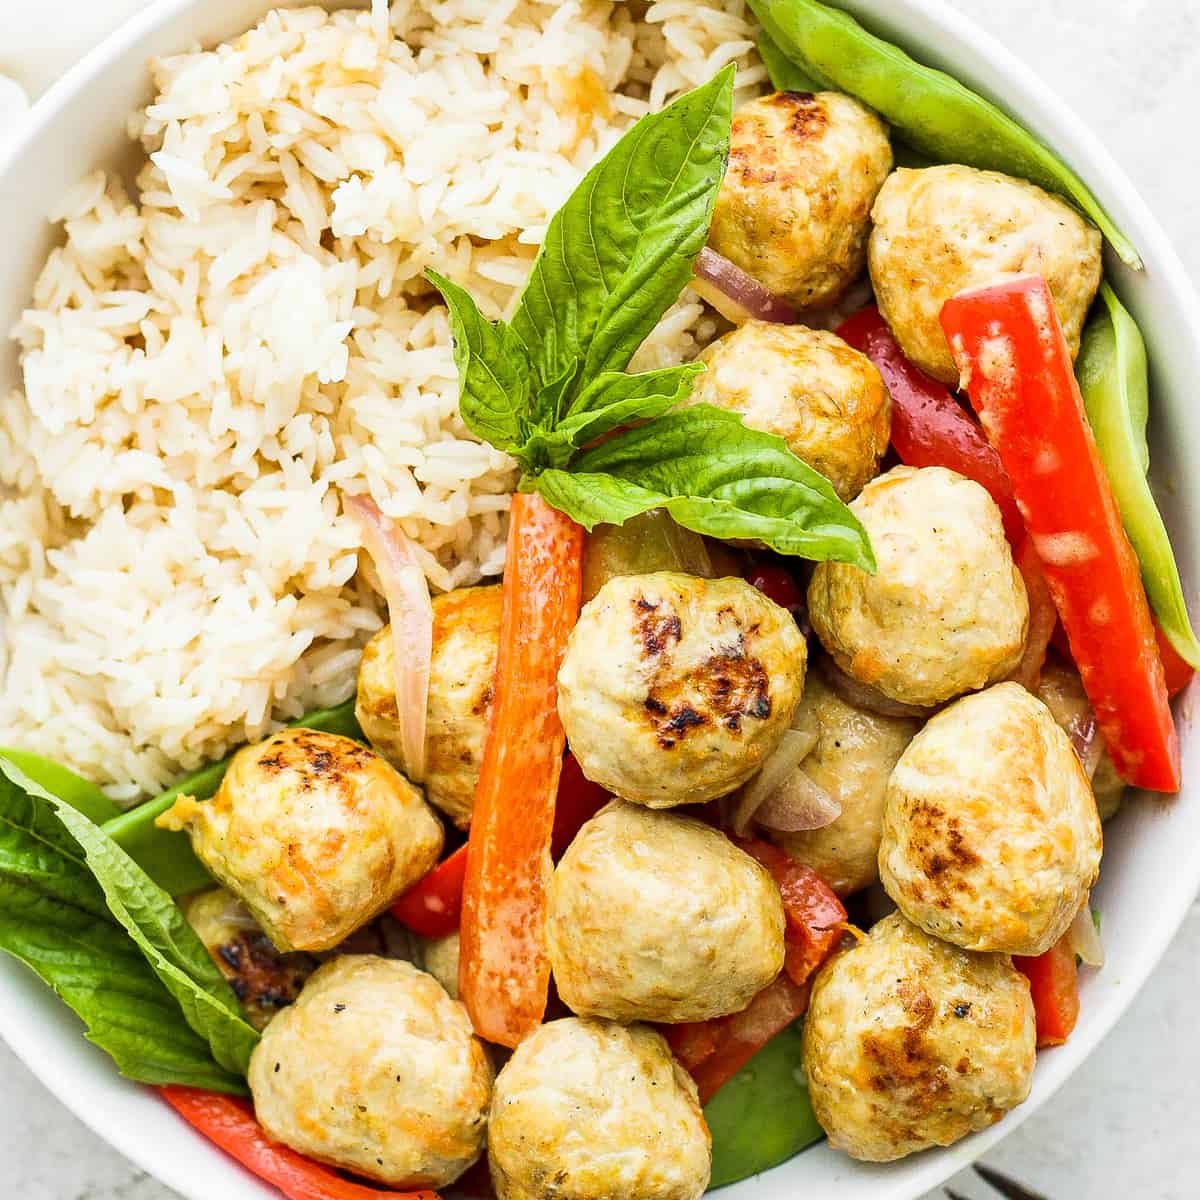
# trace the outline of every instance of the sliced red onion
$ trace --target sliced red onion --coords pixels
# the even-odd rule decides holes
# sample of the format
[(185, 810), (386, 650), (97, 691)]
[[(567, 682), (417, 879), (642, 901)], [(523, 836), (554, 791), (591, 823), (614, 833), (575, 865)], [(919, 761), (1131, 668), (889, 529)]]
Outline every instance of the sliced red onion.
[(1089, 779), (1094, 776), (1104, 750), (1104, 746), (1096, 719), (1077, 672), (1052, 658), (1043, 668), (1035, 693), (1047, 707), (1057, 723), (1067, 733)]
[(760, 282), (728, 259), (706, 246), (700, 252), (695, 264), (695, 279), (692, 287), (727, 319), (736, 324), (741, 324), (750, 319), (783, 324), (794, 324), (799, 320), (795, 309), (776, 296)]
[(739, 836), (744, 836), (759, 808), (785, 783), (815, 746), (817, 739), (817, 732), (788, 729), (776, 749), (768, 756), (758, 774), (747, 783), (738, 798), (732, 819), (733, 830)]
[(831, 689), (844, 701), (851, 706), (883, 716), (890, 717), (926, 719), (935, 709), (907, 704), (893, 699), (878, 689), (853, 678), (844, 672), (827, 656), (822, 656), (819, 661), (820, 673)]
[(836, 820), (842, 813), (841, 803), (813, 780), (801, 765), (760, 805), (754, 815), (755, 823), (764, 828), (779, 833), (792, 833), (824, 828)]
[(1099, 931), (1088, 901), (1085, 900), (1066, 935), (1068, 948), (1087, 966), (1098, 968), (1104, 966), (1105, 954)]
[(426, 769), (426, 729), (433, 633), (433, 612), (427, 579), (411, 542), (368, 496), (345, 496), (344, 503), (347, 513), (356, 520), (362, 535), (363, 545), (375, 565), (387, 601), (394, 654), (394, 670), (401, 753), (405, 773), (413, 782), (423, 782)]

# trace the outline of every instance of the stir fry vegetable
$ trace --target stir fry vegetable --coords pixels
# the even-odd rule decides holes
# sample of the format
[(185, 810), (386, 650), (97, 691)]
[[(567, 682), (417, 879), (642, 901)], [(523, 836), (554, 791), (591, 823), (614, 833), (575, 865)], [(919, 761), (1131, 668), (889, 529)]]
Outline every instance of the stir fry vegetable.
[[(445, 937), (459, 929), (468, 847), (464, 845), (449, 856), (419, 883), (391, 906), (392, 916), (420, 935), (431, 938)], [(563, 764), (556, 797), (550, 856), (557, 862), (580, 828), (611, 798), (606, 790), (586, 779), (574, 757), (568, 753)]]
[(101, 823), (119, 816), (122, 811), (100, 788), (59, 764), (35, 754), (17, 749), (0, 749), (0, 756), (12, 764), (25, 776), (96, 823)]
[(349, 1181), (333, 1171), (268, 1138), (255, 1119), (252, 1107), (244, 1100), (186, 1087), (168, 1086), (160, 1089), (161, 1095), (181, 1117), (257, 1177), (277, 1188), (289, 1200), (439, 1200), (436, 1193), (426, 1189), (400, 1192), (369, 1187)]
[(870, 305), (840, 326), (836, 332), (850, 345), (868, 356), (882, 375), (892, 401), (891, 443), (904, 464), (917, 467), (940, 466), (951, 469), (983, 486), (1000, 508), (1009, 542), (1016, 546), (1024, 539), (1024, 527), (1012, 493), (1012, 486), (996, 451), (946, 386), (931, 378), (909, 361), (877, 309)]
[(491, 1041), (513, 1047), (539, 1024), (544, 1011), (550, 975), (544, 932), (555, 802), (565, 740), (556, 706), (556, 676), (568, 636), (579, 611), (583, 530), (532, 493), (514, 496), (510, 526), (499, 653), (492, 712), (471, 825), (463, 898), (459, 987), (476, 1031)]
[(763, 1171), (793, 1156), (825, 1136), (813, 1113), (803, 1075), (798, 1068), (801, 1057), (800, 1028), (794, 1023), (775, 1036), (738, 1071), (705, 1106), (705, 1118), (713, 1138), (712, 1188), (723, 1186)]
[(1079, 1015), (1078, 971), (1075, 953), (1065, 937), (1046, 953), (1034, 958), (1014, 957), (1014, 965), (1029, 979), (1034, 1005), (1037, 1025), (1038, 1047), (1048, 1047), (1065, 1043), (1074, 1029)]
[(1193, 667), (1200, 667), (1200, 643), (1192, 629), (1171, 544), (1146, 477), (1149, 463), (1146, 430), (1149, 409), (1147, 360), (1144, 342), (1136, 323), (1107, 283), (1103, 283), (1095, 313), (1085, 330), (1076, 367), (1087, 415), (1127, 533), (1140, 562), (1143, 584), (1158, 623), (1177, 653)]
[(1180, 784), (1179, 750), (1152, 621), (1138, 566), (1089, 427), (1067, 347), (1045, 281), (1034, 277), (962, 294), (945, 304), (941, 319), (973, 403), (1006, 468), (1042, 565), (1085, 687), (1118, 772), (1129, 782), (1152, 790), (1175, 792)]
[(1143, 264), (1135, 248), (1113, 223), (1089, 188), (1061, 159), (1003, 111), (950, 76), (916, 62), (896, 46), (866, 31), (851, 15), (815, 0), (752, 0), (749, 5), (778, 49), (810, 78), (825, 87), (849, 93), (876, 111), (916, 150), (940, 162), (960, 163), (1024, 178), (1072, 199), (1099, 227), (1124, 262), (1137, 269)]
[(583, 562), (583, 598), (585, 602), (595, 596), (608, 580), (623, 575), (644, 574), (663, 570), (678, 571), (704, 578), (714, 578), (714, 569), (703, 539), (697, 534), (682, 527), (664, 510), (652, 510), (633, 518), (621, 525), (598, 524), (589, 534), (585, 543)]

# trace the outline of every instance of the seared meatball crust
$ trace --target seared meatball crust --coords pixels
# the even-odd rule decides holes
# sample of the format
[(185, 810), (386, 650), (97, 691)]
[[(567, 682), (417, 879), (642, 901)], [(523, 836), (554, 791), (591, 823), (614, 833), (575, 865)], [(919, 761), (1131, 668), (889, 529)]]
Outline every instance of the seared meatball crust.
[(1031, 183), (1001, 174), (953, 164), (914, 170), (901, 168), (891, 175), (875, 200), (870, 245), (870, 271), (878, 307), (908, 358), (933, 377), (953, 385), (959, 376), (939, 320), (945, 301), (965, 290), (998, 284), (1025, 275), (1038, 274), (1045, 278), (1073, 356), (1078, 353), (1082, 328), (1102, 275), (1101, 236), (1071, 205)]
[[(464, 829), (469, 824), (481, 763), (491, 705), (500, 627), (502, 592), (500, 585), (459, 589), (432, 599), (434, 619), (427, 720), (425, 793), (427, 800)], [(365, 648), (359, 671), (355, 716), (372, 746), (400, 771), (404, 770), (395, 689), (393, 641), (389, 624), (374, 635)]]
[(585, 775), (625, 799), (656, 808), (703, 802), (733, 791), (755, 772), (786, 731), (801, 696), (807, 653), (806, 643), (791, 615), (741, 579), (707, 580), (669, 572), (612, 578), (584, 608), (570, 637), (558, 678), (558, 709), (570, 746)]
[(711, 1168), (711, 1140), (692, 1079), (674, 1059), (663, 1037), (648, 1027), (570, 1018), (546, 1023), (521, 1043), (496, 1079), (489, 1131), (489, 1164), (497, 1200), (699, 1200), (708, 1186)]
[(1016, 683), (1009, 682), (961, 699), (931, 719), (902, 755), (888, 784), (879, 861), (881, 879), (888, 893), (907, 917), (930, 933), (968, 949), (1035, 956), (1049, 950), (1067, 930), (1098, 876), (1102, 845), (1101, 823), (1091, 788), (1072, 744), (1044, 704)]
[(877, 472), (889, 443), (891, 424), (890, 397), (874, 364), (832, 332), (751, 320), (712, 344), (699, 357), (708, 366), (692, 393), (691, 403), (707, 403), (738, 413), (749, 427), (782, 437), (791, 451), (830, 481), (841, 500), (851, 501)]
[(721, 833), (704, 822), (616, 800), (582, 827), (555, 870), (549, 896), (548, 949), (559, 996), (577, 1015), (671, 1023), (700, 1021), (741, 1010), (778, 975), (784, 960), (784, 915), (779, 889), (764, 868)]
[(709, 239), (714, 249), (764, 284), (769, 290), (800, 309), (832, 302), (864, 271), (870, 209), (893, 164), (887, 128), (876, 115), (849, 96), (835, 92), (781, 92), (756, 99), (739, 108), (733, 117), (729, 165), (716, 203)]
[(307, 983), (298, 1000), (269, 1025), (250, 1059), (249, 1080), (258, 1121), (270, 1137), (310, 1157), (394, 1187), (443, 1187), (453, 1182), (481, 1155), (494, 1077), (484, 1044), (473, 1034), (465, 1011), (433, 978), (405, 962), (369, 956), (344, 956), (322, 967)]
[(878, 922), (864, 939), (829, 962), (817, 976), (803, 1032), (803, 1061), (815, 1114), (834, 1146), (863, 1161), (888, 1162), (934, 1146), (947, 1146), (972, 1132), (990, 1126), (1029, 1096), (1036, 1053), (1035, 1016), (1029, 985), (1007, 956), (973, 954), (939, 941), (895, 913)]
[(385, 909), (395, 897), (413, 885), (437, 863), (443, 844), (443, 829), (417, 789), (370, 749), (338, 735), (305, 729), (287, 729), (236, 753), (215, 797), (202, 803), (183, 795), (160, 822), (171, 828), (187, 828), (196, 854), (214, 877), (242, 900), (279, 950), (330, 950)]

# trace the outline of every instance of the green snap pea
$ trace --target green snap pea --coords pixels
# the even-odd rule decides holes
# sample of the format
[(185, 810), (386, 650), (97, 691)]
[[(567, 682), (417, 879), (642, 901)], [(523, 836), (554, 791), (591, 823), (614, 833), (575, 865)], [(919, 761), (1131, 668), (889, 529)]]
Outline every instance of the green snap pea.
[(821, 90), (821, 84), (799, 65), (791, 60), (768, 33), (764, 30), (760, 31), (758, 43), (759, 52), (765, 66), (773, 88), (778, 92), (813, 92)]
[[(190, 795), (202, 800), (210, 798), (220, 786), (232, 756), (211, 764), (184, 778), (161, 794), (128, 811), (104, 822), (103, 830), (125, 850), (154, 881), (173, 895), (179, 895), (211, 885), (212, 878), (196, 857), (186, 833), (169, 831), (155, 826), (156, 819), (169, 809), (180, 795)], [(361, 741), (363, 735), (354, 714), (355, 701), (351, 699), (338, 706), (313, 712), (295, 722), (294, 726), (334, 733)]]
[(1106, 281), (1100, 288), (1100, 299), (1084, 332), (1076, 370), (1090, 424), (1127, 533), (1138, 558), (1147, 596), (1160, 626), (1179, 655), (1192, 666), (1200, 669), (1200, 644), (1190, 622), (1178, 569), (1166, 530), (1147, 479), (1149, 456), (1146, 435), (1149, 401), (1147, 354), (1139, 327)]
[(60, 764), (27, 751), (6, 748), (0, 750), (0, 756), (12, 763), (29, 779), (98, 824), (119, 815), (121, 810), (100, 788)]
[(1115, 225), (1086, 185), (1062, 160), (1004, 112), (945, 73), (916, 62), (896, 46), (868, 32), (849, 14), (816, 0), (749, 0), (750, 6), (778, 50), (823, 87), (852, 94), (881, 115), (912, 149), (939, 162), (954, 162), (1024, 178), (1071, 200), (1097, 224), (1125, 264), (1139, 270), (1143, 264), (1134, 246)]
[(788, 1159), (825, 1136), (812, 1111), (801, 1065), (801, 1022), (795, 1023), (770, 1040), (705, 1106), (704, 1112), (713, 1140), (711, 1188), (718, 1188), (759, 1173)]

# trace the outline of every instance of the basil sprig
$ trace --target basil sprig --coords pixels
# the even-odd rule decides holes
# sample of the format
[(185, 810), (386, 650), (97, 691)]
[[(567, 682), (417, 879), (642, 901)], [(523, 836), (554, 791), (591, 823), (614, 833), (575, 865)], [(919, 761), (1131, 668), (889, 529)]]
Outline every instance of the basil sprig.
[(618, 524), (652, 508), (666, 508), (683, 527), (722, 539), (754, 539), (784, 554), (848, 562), (873, 572), (875, 564), (867, 534), (825, 478), (790, 452), (781, 438), (746, 427), (738, 416), (703, 404), (681, 408), (704, 365), (696, 362), (632, 375), (624, 369), (692, 277), (696, 257), (704, 245), (729, 152), (734, 67), (665, 108), (640, 120), (589, 173), (553, 219), (511, 321), (488, 322), (468, 292), (437, 272), (427, 272), (449, 307), (463, 421), (477, 436), (513, 456), (522, 467), (521, 490), (534, 491), (589, 530), (600, 522)]
[(174, 902), (88, 816), (26, 775), (13, 761), (0, 755), (0, 948), (30, 966), (85, 1022), (89, 1039), (108, 1052), (126, 1077), (153, 1084), (175, 1083), (229, 1092), (245, 1092), (244, 1075), (259, 1034), (242, 1019), (236, 998)]

